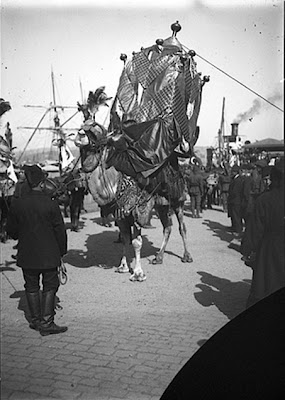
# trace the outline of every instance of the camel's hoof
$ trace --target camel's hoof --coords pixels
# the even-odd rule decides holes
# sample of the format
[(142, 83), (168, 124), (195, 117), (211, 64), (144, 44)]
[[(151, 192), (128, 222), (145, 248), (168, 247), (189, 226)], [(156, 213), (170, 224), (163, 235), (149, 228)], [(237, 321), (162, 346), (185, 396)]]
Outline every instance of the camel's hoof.
[(129, 272), (129, 268), (126, 266), (124, 266), (120, 267), (119, 265), (115, 271), (115, 272), (120, 273), (127, 273)]
[(187, 256), (185, 256), (180, 260), (184, 263), (192, 263), (193, 262), (193, 258), (189, 255)]
[(158, 264), (162, 264), (163, 262), (163, 260), (162, 259), (154, 258), (151, 263), (154, 265)]
[(140, 275), (133, 274), (129, 279), (131, 280), (129, 281), (136, 282), (134, 281), (142, 282), (146, 280), (146, 275), (144, 274), (138, 274)]

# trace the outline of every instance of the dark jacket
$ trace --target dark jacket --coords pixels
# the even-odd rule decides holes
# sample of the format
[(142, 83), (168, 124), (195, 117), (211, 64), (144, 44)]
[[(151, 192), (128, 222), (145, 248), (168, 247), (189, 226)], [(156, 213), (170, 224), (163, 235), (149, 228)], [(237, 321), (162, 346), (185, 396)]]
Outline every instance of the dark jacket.
[(191, 172), (188, 176), (187, 174), (186, 183), (187, 181), (188, 192), (190, 195), (193, 194), (198, 194), (202, 195), (203, 191), (203, 179), (202, 175), (198, 172)]
[(237, 176), (236, 176), (232, 179), (229, 187), (229, 191), (228, 204), (231, 205), (241, 205), (242, 201), (243, 191), (243, 187), (244, 177), (239, 175)]
[(7, 230), (9, 235), (14, 239), (18, 240), (18, 244), (17, 265), (25, 269), (51, 269), (59, 266), (61, 262), (61, 258), (67, 251), (67, 236), (64, 223), (59, 206), (56, 200), (52, 200), (50, 197), (39, 191), (32, 190), (22, 197), (13, 201), (8, 216)]
[(231, 177), (229, 175), (221, 174), (219, 177), (219, 184), (221, 192), (225, 192), (228, 193), (231, 180)]

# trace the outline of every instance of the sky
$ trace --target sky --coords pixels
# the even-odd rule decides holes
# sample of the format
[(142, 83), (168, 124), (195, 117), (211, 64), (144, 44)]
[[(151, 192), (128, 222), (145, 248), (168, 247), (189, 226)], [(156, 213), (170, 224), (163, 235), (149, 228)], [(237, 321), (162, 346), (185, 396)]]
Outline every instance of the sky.
[[(51, 68), (55, 75), (56, 103), (76, 107), (77, 102), (100, 86), (104, 86), (108, 96), (115, 96), (123, 66), (120, 56), (124, 52), (131, 59), (132, 52), (151, 45), (159, 38), (166, 39), (172, 35), (170, 25), (178, 20), (182, 28), (176, 37), (185, 46), (196, 51), (197, 71), (210, 76), (210, 82), (204, 86), (201, 109), (198, 121), (201, 132), (196, 146), (216, 146), (218, 132), (221, 122), (223, 98), (225, 102), (225, 133), (230, 135), (232, 122), (239, 122), (239, 133), (244, 139), (252, 142), (266, 138), (283, 139), (284, 103), (284, 50), (284, 2), (278, 0), (93, 0), (40, 0), (1, 0), (1, 81), (0, 96), (10, 102), (12, 109), (1, 118), (0, 134), (4, 134), (6, 122), (10, 122), (14, 137), (14, 146), (22, 150), (34, 130), (18, 128), (25, 126), (35, 127), (44, 113), (45, 108), (23, 107), (27, 105), (48, 106), (52, 99)], [(35, 135), (28, 148), (50, 146), (50, 137), (42, 132)], [(83, 122), (80, 115), (65, 125), (75, 129)], [(77, 108), (65, 110), (60, 116), (62, 123), (75, 112)], [(106, 123), (109, 109), (104, 108), (97, 122)], [(46, 116), (41, 126), (50, 125)]]

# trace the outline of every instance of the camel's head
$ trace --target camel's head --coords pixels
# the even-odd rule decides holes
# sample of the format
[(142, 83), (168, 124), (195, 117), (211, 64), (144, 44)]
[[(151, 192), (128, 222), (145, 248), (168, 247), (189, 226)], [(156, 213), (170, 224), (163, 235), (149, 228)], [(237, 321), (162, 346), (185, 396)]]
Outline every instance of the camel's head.
[(101, 125), (97, 123), (93, 120), (89, 119), (84, 123), (76, 136), (74, 141), (76, 146), (81, 147), (83, 147), (87, 145), (91, 145), (94, 148), (98, 148), (107, 143), (107, 130)]

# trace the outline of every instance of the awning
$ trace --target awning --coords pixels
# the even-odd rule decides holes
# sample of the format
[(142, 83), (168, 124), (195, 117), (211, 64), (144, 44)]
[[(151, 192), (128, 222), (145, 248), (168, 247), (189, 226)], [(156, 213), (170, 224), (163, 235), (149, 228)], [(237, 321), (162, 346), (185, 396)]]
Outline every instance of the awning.
[(254, 149), (264, 151), (284, 151), (284, 140), (280, 140), (268, 138), (263, 140), (257, 141), (253, 143), (247, 144), (243, 146), (243, 149)]

